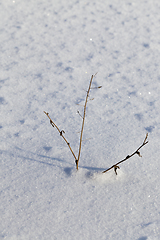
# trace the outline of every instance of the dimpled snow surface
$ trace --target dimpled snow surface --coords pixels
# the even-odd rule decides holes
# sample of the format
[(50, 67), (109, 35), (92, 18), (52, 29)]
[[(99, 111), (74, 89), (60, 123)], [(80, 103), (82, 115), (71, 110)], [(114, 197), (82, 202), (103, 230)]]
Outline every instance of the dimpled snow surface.
[[(67, 0), (0, 0), (0, 142), (0, 240), (7, 240), (115, 240), (160, 240), (160, 83), (160, 0), (137, 0), (133, 1), (127, 0)], [(77, 157), (79, 148), (80, 136), (86, 92), (91, 78), (95, 74), (89, 96), (86, 110), (82, 146), (78, 172), (76, 169), (75, 160), (69, 148), (55, 127), (51, 126), (50, 121), (43, 111), (47, 113), (63, 134)], [(101, 173), (134, 152), (143, 142), (148, 132), (147, 144), (140, 149), (141, 158), (137, 154), (118, 165), (117, 176), (113, 169), (105, 173)]]

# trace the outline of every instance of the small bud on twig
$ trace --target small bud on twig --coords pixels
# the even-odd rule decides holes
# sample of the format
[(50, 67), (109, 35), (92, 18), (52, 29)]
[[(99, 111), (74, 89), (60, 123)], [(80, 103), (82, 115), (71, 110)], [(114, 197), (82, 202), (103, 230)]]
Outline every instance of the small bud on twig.
[(79, 111), (77, 109), (77, 112), (81, 118), (83, 118)]
[(65, 134), (65, 131), (63, 130), (61, 132), (60, 130), (60, 135), (61, 137), (64, 132)]
[(52, 120), (50, 120), (50, 124), (54, 127), (54, 125)]
[(136, 154), (138, 154), (139, 157), (143, 157), (141, 156), (139, 151), (137, 151)]
[(117, 169), (120, 169), (120, 167), (116, 165), (114, 167), (115, 174), (117, 175)]

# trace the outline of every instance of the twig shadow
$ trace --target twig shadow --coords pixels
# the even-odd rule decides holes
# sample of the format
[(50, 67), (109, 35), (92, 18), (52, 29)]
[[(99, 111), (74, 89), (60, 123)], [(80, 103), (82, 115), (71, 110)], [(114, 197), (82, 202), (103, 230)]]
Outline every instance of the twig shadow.
[(72, 167), (68, 167), (64, 168), (65, 175), (66, 174), (69, 178), (71, 176), (74, 168)]
[(94, 177), (95, 172), (94, 172), (89, 171), (85, 174), (86, 178), (91, 179), (95, 178)]
[(89, 170), (86, 174), (85, 173), (86, 178), (93, 179), (96, 173), (97, 174), (102, 173), (104, 170), (104, 168), (93, 167), (85, 166), (79, 166), (79, 168), (81, 168)]
[(136, 240), (147, 240), (148, 237), (144, 236), (141, 237)]
[[(25, 150), (26, 149), (22, 149), (18, 147), (15, 147), (15, 149), (21, 152), (23, 152), (28, 155), (29, 154), (34, 155), (32, 156), (36, 156), (34, 158), (29, 156), (25, 156), (21, 154), (20, 156), (18, 153), (18, 157), (20, 157), (25, 160), (34, 161), (32, 162), (37, 162), (47, 165), (53, 166), (57, 166), (57, 164), (52, 163), (53, 161), (64, 162), (68, 163), (68, 162), (59, 158), (50, 157), (45, 155), (40, 154)], [(48, 159), (48, 163), (47, 161), (39, 160), (35, 159), (38, 157), (38, 159), (41, 158), (46, 160), (47, 159)], [(61, 166), (58, 167), (62, 168)]]
[(97, 172), (102, 171), (100, 172), (104, 171), (104, 168), (91, 167), (87, 166), (79, 166), (79, 168), (83, 168), (88, 170)]

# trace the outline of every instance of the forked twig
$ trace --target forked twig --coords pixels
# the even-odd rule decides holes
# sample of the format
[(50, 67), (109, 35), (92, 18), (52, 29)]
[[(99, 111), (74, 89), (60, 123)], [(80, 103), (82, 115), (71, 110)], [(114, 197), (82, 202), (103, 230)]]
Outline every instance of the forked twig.
[[(79, 111), (77, 111), (78, 113), (82, 118), (82, 125), (81, 129), (80, 138), (79, 146), (78, 159), (75, 155), (70, 145), (70, 144), (64, 136), (63, 134), (65, 133), (64, 130), (60, 130), (57, 125), (53, 122), (48, 113), (44, 111), (45, 115), (46, 114), (50, 121), (50, 124), (57, 129), (60, 135), (64, 140), (67, 144), (71, 152), (74, 157), (76, 165), (77, 170), (78, 170), (78, 166), (81, 152), (82, 144), (82, 139), (84, 127), (85, 118), (86, 114), (86, 109), (89, 96), (90, 90), (93, 89), (101, 88), (102, 86), (97, 87), (93, 88), (91, 88), (93, 78), (97, 74), (93, 75), (92, 74), (88, 89), (86, 97), (83, 111), (83, 115), (80, 114)], [(127, 155), (126, 158), (125, 158), (112, 166), (106, 170), (101, 173), (105, 173), (113, 168), (114, 168), (115, 173), (117, 176), (117, 169), (121, 168), (118, 165), (123, 162), (127, 160), (132, 157), (132, 156), (136, 154), (140, 156), (138, 157), (143, 157), (140, 154), (139, 150), (148, 143), (147, 139), (148, 135), (148, 133), (147, 133), (145, 138), (142, 144), (139, 148), (130, 155)], [(94, 99), (89, 99), (92, 100)]]
[[(91, 91), (91, 87), (92, 81), (94, 77), (97, 73), (96, 74), (91, 76), (91, 78), (89, 86), (87, 93), (87, 94), (84, 107), (83, 116), (78, 112), (80, 111), (77, 111), (80, 116), (81, 116), (83, 120), (82, 121), (82, 129), (81, 127), (80, 141), (79, 148), (78, 159), (75, 155), (69, 143), (65, 137), (64, 137), (63, 133), (65, 133), (63, 129), (61, 132), (57, 125), (53, 122), (49, 115), (50, 114), (44, 111), (45, 115), (46, 114), (50, 121), (50, 124), (57, 129), (59, 133), (67, 144), (75, 159), (76, 167), (78, 171), (78, 165), (80, 157), (82, 142), (82, 138), (84, 126), (85, 117), (86, 113), (86, 108), (88, 100), (90, 89)], [(97, 87), (94, 89), (100, 88), (103, 86), (99, 86), (101, 87)]]
[(56, 127), (56, 128), (58, 131), (60, 135), (61, 137), (62, 135), (62, 137), (67, 144), (69, 148), (75, 159), (76, 162), (77, 160), (77, 159), (70, 145), (70, 144), (66, 139), (63, 134), (64, 132), (65, 134), (64, 130), (61, 130), (60, 132), (60, 130), (57, 126), (52, 120), (49, 115), (50, 114), (44, 111), (45, 115), (46, 114), (50, 121), (50, 125), (51, 123), (52, 127)]
[(130, 155), (127, 155), (126, 158), (120, 161), (112, 166), (106, 170), (101, 173), (104, 173), (112, 169), (113, 167), (116, 174), (117, 176), (117, 168), (120, 168), (118, 165), (123, 162), (127, 160), (133, 156), (133, 155), (138, 154), (140, 158), (141, 157), (142, 157), (140, 154), (139, 150), (145, 145), (149, 142), (147, 140), (146, 142), (148, 135), (148, 133), (147, 133), (145, 138), (141, 146), (134, 152)]

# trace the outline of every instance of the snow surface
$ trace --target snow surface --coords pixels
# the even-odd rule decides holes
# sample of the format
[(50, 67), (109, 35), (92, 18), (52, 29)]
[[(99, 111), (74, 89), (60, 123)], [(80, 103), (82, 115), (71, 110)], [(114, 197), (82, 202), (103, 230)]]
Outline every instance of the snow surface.
[[(115, 240), (160, 240), (160, 178), (159, 169), (160, 151), (159, 147), (160, 137), (160, 66), (160, 0), (139, 0), (99, 0), (95, 1), (77, 0), (13, 0), (0, 0), (0, 105), (1, 109), (0, 128), (1, 133), (0, 160), (1, 195), (0, 200), (0, 239), (19, 240), (38, 239), (69, 240), (75, 239), (82, 240), (86, 239)], [(91, 75), (98, 72), (93, 81), (93, 87), (102, 85), (101, 89), (91, 90), (90, 97), (95, 99), (88, 102), (83, 139), (92, 138), (83, 142), (78, 173), (76, 169), (74, 159), (66, 144), (59, 135), (56, 129), (52, 128), (47, 117), (42, 111), (48, 111), (50, 116), (60, 129), (64, 129), (66, 137), (77, 157), (82, 119), (77, 112), (83, 113), (83, 106)], [(142, 157), (135, 156), (120, 165), (117, 177), (113, 169), (105, 174), (101, 172), (135, 151), (142, 144), (147, 131), (149, 143), (140, 150)]]

